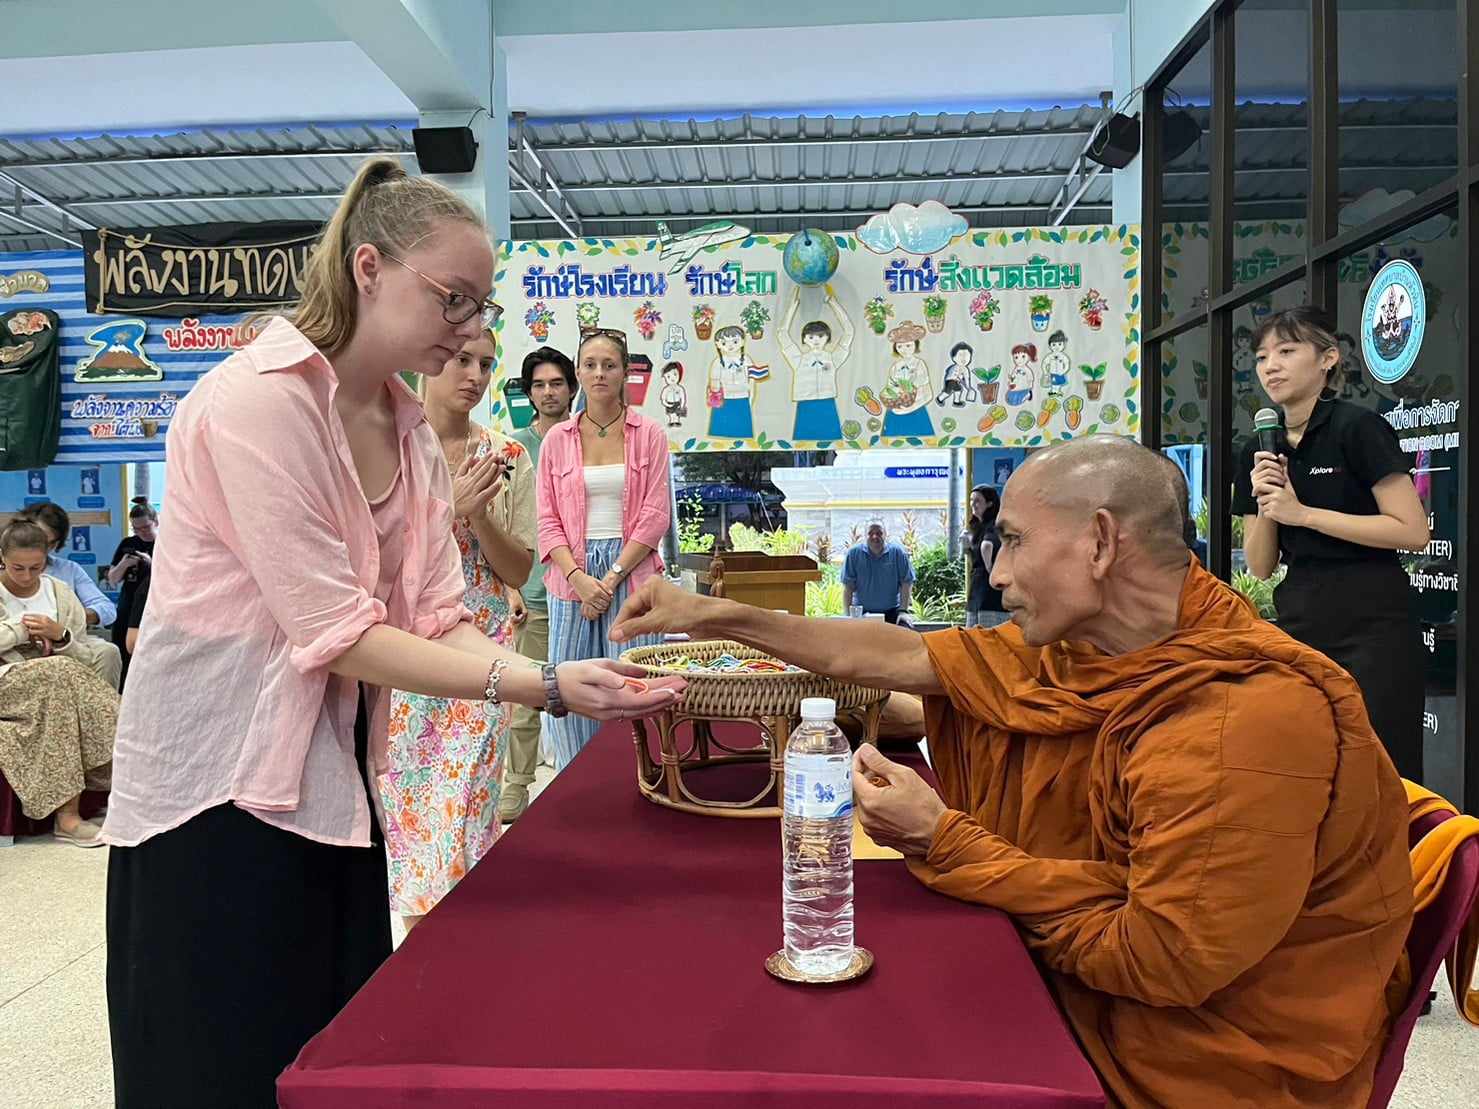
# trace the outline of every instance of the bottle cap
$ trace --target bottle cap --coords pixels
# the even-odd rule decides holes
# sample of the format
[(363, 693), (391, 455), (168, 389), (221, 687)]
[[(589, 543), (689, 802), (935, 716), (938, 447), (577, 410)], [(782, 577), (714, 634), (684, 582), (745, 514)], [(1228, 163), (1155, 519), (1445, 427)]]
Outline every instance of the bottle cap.
[(801, 701), (801, 715), (804, 720), (834, 720), (836, 713), (836, 704), (834, 699), (828, 698), (808, 698)]

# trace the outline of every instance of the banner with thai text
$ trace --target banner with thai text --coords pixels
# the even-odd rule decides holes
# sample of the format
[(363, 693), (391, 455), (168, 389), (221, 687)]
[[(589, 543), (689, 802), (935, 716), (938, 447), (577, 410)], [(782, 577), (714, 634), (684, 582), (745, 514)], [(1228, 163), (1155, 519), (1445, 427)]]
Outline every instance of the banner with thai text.
[(320, 229), (316, 223), (282, 222), (220, 223), (140, 229), (100, 229), (83, 233), (87, 304), (92, 312), (187, 317), (213, 312), (237, 312), (283, 308), (298, 302), (308, 256)]
[(1139, 430), (1139, 232), (1137, 226), (964, 231), (942, 239), (930, 253), (875, 253), (854, 235), (834, 235), (839, 265), (826, 282), (801, 286), (788, 277), (782, 254), (791, 235), (751, 234), (728, 223), (656, 238), (513, 242), (502, 244), (493, 295), (504, 307), (494, 388), (494, 414), (517, 426), (533, 415), (515, 387), (525, 354), (548, 344), (574, 357), (582, 328), (609, 328), (625, 332), (629, 347), (628, 401), (665, 426), (674, 451), (840, 449), (877, 447), (1032, 446), (1099, 431), (1133, 435)]

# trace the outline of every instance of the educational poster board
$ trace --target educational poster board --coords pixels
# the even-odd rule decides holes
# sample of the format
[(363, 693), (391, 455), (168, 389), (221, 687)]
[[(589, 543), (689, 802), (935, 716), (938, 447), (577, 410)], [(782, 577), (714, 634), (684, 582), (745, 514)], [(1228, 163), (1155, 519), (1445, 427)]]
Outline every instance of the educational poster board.
[(79, 250), (0, 254), (0, 312), (29, 308), (54, 310), (60, 319), (60, 361), (62, 408), (61, 438), (55, 464), (89, 466), (106, 463), (163, 461), (166, 432), (178, 405), (199, 378), (252, 337), (242, 314), (175, 319), (93, 314), (86, 305), (83, 255)]
[(1098, 431), (1134, 435), (1139, 429), (1139, 231), (1137, 226), (964, 231), (943, 236), (929, 253), (875, 253), (853, 235), (833, 235), (840, 258), (836, 273), (822, 285), (800, 286), (788, 278), (781, 256), (791, 235), (752, 234), (714, 225), (681, 235), (644, 239), (525, 241), (502, 244), (493, 295), (504, 306), (493, 392), (494, 416), (514, 425), (531, 417), (526, 402), (503, 386), (518, 377), (525, 354), (547, 345), (574, 356), (582, 327), (625, 331), (629, 349), (628, 400), (666, 427), (673, 451), (856, 449), (882, 447), (1033, 446)]

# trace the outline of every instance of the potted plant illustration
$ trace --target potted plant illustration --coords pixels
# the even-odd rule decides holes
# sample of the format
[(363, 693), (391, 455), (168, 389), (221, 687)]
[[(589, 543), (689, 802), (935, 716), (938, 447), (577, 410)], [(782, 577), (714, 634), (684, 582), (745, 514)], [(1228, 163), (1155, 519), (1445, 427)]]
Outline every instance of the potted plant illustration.
[(634, 317), (638, 330), (643, 338), (650, 341), (654, 338), (656, 330), (662, 321), (662, 314), (651, 300), (643, 302), (634, 313)]
[(1051, 323), (1052, 299), (1045, 294), (1038, 294), (1030, 297), (1029, 306), (1032, 327), (1036, 331), (1042, 332), (1047, 330)]
[(764, 327), (771, 317), (770, 311), (757, 300), (752, 300), (741, 310), (740, 319), (748, 334), (751, 339), (756, 340), (763, 338)]
[(713, 307), (707, 304), (693, 306), (692, 314), (696, 338), (705, 342), (711, 338), (716, 313)]
[(1106, 300), (1097, 289), (1090, 288), (1084, 296), (1078, 301), (1078, 307), (1081, 317), (1090, 330), (1097, 331), (1101, 329), (1103, 324), (1103, 315), (1108, 306)]
[(1085, 380), (1087, 400), (1097, 400), (1101, 397), (1107, 375), (1107, 364), (1102, 362), (1094, 365), (1085, 364), (1080, 366), (1080, 370)]
[(542, 342), (548, 338), (550, 328), (555, 322), (555, 314), (546, 304), (541, 300), (536, 302), (526, 311), (525, 322), (532, 338)]
[(593, 329), (599, 326), (600, 308), (595, 302), (579, 302), (576, 307), (576, 316), (578, 325), (582, 330)]
[(894, 314), (893, 306), (885, 301), (882, 296), (877, 296), (867, 301), (864, 307), (864, 316), (874, 333), (880, 335), (885, 333), (887, 326), (887, 322)]
[(946, 316), (947, 302), (944, 297), (936, 294), (925, 297), (923, 303), (923, 310), (926, 327), (930, 332), (937, 333), (943, 331)]
[(972, 301), (969, 307), (970, 315), (982, 332), (992, 330), (994, 317), (1000, 311), (1000, 302), (994, 297), (990, 291), (982, 290)]
[(978, 378), (982, 382), (981, 398), (982, 402), (989, 405), (993, 404), (997, 401), (1002, 367), (998, 365), (988, 369), (977, 367), (975, 371)]

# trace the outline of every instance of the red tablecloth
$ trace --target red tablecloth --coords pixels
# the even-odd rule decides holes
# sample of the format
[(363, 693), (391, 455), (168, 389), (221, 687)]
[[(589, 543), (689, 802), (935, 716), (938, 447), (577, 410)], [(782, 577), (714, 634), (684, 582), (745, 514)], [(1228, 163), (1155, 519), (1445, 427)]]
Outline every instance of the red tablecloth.
[(775, 821), (708, 818), (659, 808), (637, 795), (629, 729), (608, 726), (280, 1078), (279, 1098), (284, 1109), (370, 1109), (380, 1107), (567, 1109), (794, 1106), (805, 1109), (1103, 1106), (1103, 1094), (1008, 919), (927, 891), (896, 861), (862, 861), (855, 865), (857, 937), (878, 959), (869, 977), (844, 987), (810, 988), (775, 982), (761, 964), (781, 943), (781, 855)]

